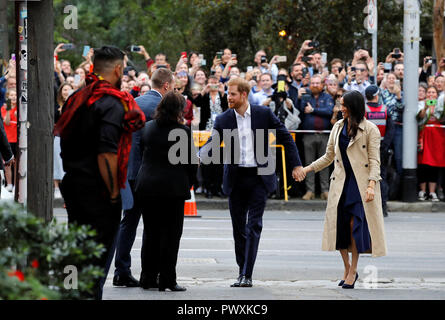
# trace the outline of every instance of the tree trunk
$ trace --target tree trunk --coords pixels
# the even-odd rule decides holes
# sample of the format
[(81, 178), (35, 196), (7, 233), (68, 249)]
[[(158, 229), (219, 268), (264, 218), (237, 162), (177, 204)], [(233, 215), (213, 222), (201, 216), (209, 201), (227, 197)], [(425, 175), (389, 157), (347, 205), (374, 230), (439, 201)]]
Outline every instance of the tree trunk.
[[(437, 65), (440, 66), (440, 59), (445, 56), (445, 49), (444, 45), (445, 45), (443, 28), (444, 20), (444, 0), (436, 0), (434, 7), (433, 14), (433, 32), (435, 51), (437, 59)], [(442, 72), (444, 70), (438, 69)]]
[(28, 98), (29, 103), (28, 114), (29, 127), (28, 132), (28, 163), (27, 204), (30, 212), (48, 221), (52, 220), (53, 208), (53, 156), (54, 96), (53, 88), (54, 76), (53, 49), (53, 33), (54, 21), (52, 0), (44, 0), (40, 1), (28, 1), (28, 81)]
[(7, 10), (8, 4), (8, 0), (0, 0), (0, 54), (0, 58), (4, 59), (7, 63), (9, 60), (9, 54), (8, 31)]

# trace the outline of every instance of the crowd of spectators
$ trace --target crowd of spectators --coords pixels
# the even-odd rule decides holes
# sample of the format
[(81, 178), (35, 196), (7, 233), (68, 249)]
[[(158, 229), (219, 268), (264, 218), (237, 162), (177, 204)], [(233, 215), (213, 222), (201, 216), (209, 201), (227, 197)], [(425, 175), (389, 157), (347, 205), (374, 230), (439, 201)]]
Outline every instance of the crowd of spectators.
[[(319, 51), (318, 41), (305, 40), (296, 57), (271, 56), (264, 50), (260, 50), (251, 58), (252, 64), (243, 70), (238, 64), (237, 55), (228, 48), (218, 51), (211, 59), (205, 60), (203, 55), (196, 52), (184, 52), (172, 59), (163, 53), (158, 53), (152, 57), (144, 46), (136, 46), (131, 51), (145, 60), (145, 67), (138, 70), (129, 58), (125, 56), (125, 67), (120, 89), (138, 97), (152, 90), (151, 75), (157, 68), (170, 68), (175, 74), (175, 89), (187, 98), (184, 110), (184, 123), (196, 130), (211, 132), (216, 116), (228, 108), (226, 82), (237, 77), (245, 78), (251, 86), (249, 104), (269, 106), (289, 130), (297, 130), (296, 142), (306, 166), (325, 152), (330, 129), (342, 116), (339, 105), (341, 96), (348, 91), (357, 90), (366, 98), (366, 89), (373, 84), (378, 85), (378, 102), (386, 107), (384, 112), (394, 125), (388, 149), (384, 156), (388, 168), (393, 170), (393, 180), (389, 181), (392, 198), (401, 197), (397, 192), (398, 182), (402, 174), (403, 121), (404, 107), (403, 97), (404, 55), (400, 49), (394, 48), (383, 61), (378, 62), (374, 73), (374, 60), (366, 49), (357, 49), (348, 62), (335, 57), (328, 60), (328, 54)], [(444, 201), (443, 191), (445, 160), (444, 98), (445, 80), (445, 57), (436, 63), (431, 57), (425, 57), (423, 65), (419, 70), (419, 108), (417, 118), (419, 126), (419, 200)], [(85, 78), (92, 70), (93, 48), (86, 52), (81, 63), (74, 69), (68, 60), (60, 58), (65, 50), (63, 44), (59, 44), (54, 51), (55, 90), (55, 121), (63, 110), (63, 104), (71, 93), (85, 85)], [(2, 115), (10, 144), (16, 148), (16, 121), (15, 62), (11, 60), (8, 74), (0, 79)], [(304, 185), (296, 183), (291, 186), (295, 194), (306, 200), (314, 199), (317, 193), (323, 200), (328, 198), (330, 169), (325, 169), (315, 177), (314, 173), (308, 176)], [(222, 165), (202, 165), (198, 173), (199, 184), (195, 190), (209, 197), (217, 196), (224, 197), (221, 190)], [(55, 167), (55, 195), (59, 198), (58, 183), (63, 175), (58, 152), (60, 147), (56, 138), (54, 159)], [(12, 189), (13, 181), (7, 172), (6, 179), (8, 188)], [(294, 59), (288, 68), (284, 68), (288, 58)], [(433, 65), (437, 65), (438, 72), (432, 73)]]

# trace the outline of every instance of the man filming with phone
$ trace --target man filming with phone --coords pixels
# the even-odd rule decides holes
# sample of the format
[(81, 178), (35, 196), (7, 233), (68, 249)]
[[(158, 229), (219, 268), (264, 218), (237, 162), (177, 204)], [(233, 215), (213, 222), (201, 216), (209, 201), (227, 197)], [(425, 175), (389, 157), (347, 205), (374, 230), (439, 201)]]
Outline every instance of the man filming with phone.
[(259, 50), (255, 55), (254, 61), (262, 73), (269, 73), (271, 74), (273, 83), (277, 81), (278, 72), (278, 68), (276, 64), (278, 56), (275, 56), (268, 62), (266, 54), (267, 53), (263, 50)]
[(352, 66), (348, 69), (348, 74), (347, 81), (343, 88), (347, 91), (358, 90), (365, 98), (365, 92), (366, 88), (371, 84), (368, 80), (368, 65), (360, 59), (356, 64)]

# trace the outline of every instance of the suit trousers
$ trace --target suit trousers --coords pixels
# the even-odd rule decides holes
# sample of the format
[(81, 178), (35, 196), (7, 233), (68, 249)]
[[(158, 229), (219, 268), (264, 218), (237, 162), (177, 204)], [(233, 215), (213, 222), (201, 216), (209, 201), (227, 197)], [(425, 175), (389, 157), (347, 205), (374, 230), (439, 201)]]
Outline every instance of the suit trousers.
[[(124, 210), (123, 217), (120, 223), (116, 244), (115, 269), (114, 275), (127, 276), (131, 275), (131, 249), (134, 243), (136, 235), (138, 225), (140, 220), (141, 214), (141, 208), (137, 204), (137, 202), (135, 198), (133, 208), (128, 210)], [(134, 189), (134, 185), (135, 181), (131, 180), (129, 183), (133, 195), (135, 194)]]
[[(304, 148), (305, 164), (309, 165), (316, 160), (325, 154), (329, 137), (329, 134), (320, 134), (316, 133), (314, 134), (305, 134), (303, 138)], [(321, 192), (328, 192), (329, 188), (329, 168), (325, 168), (319, 172), (320, 180)], [(315, 192), (315, 172), (311, 172), (307, 174), (305, 182), (307, 191)]]
[(141, 205), (144, 224), (144, 237), (141, 252), (141, 261), (142, 265), (141, 282), (151, 283), (155, 283), (159, 274), (159, 286), (171, 286), (176, 284), (176, 266), (181, 236), (182, 236), (184, 216), (184, 204), (185, 200), (182, 198), (160, 197), (147, 197)]
[(239, 275), (243, 275), (250, 278), (252, 276), (254, 265), (256, 259), (262, 228), (262, 219), (267, 199), (268, 193), (260, 176), (255, 173), (253, 174), (249, 173), (253, 168), (245, 169), (239, 168), (239, 173), (229, 198), (229, 207), (231, 216), (235, 246), (236, 261), (239, 267)]
[(105, 186), (101, 181), (89, 180), (84, 177), (75, 176), (67, 173), (64, 177), (60, 187), (61, 192), (65, 201), (68, 217), (68, 224), (87, 225), (91, 226), (97, 233), (93, 240), (104, 245), (105, 251), (100, 258), (86, 262), (86, 265), (92, 264), (101, 268), (104, 272), (104, 276), (97, 281), (94, 287), (94, 295), (91, 297), (98, 300), (102, 299), (103, 286), (105, 282), (114, 253), (114, 248), (116, 236), (118, 230), (122, 208), (122, 203), (111, 204), (109, 198), (109, 194)]

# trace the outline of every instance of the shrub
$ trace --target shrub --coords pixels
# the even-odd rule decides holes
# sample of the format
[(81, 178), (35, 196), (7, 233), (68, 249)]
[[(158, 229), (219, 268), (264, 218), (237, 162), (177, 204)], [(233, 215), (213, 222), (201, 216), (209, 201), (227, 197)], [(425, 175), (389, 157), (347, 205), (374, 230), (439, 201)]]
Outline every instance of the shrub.
[[(97, 279), (103, 275), (102, 269), (92, 265), (91, 262), (101, 256), (105, 250), (102, 244), (97, 244), (92, 238), (96, 232), (85, 226), (68, 225), (59, 223), (55, 220), (49, 224), (27, 212), (20, 205), (7, 203), (0, 205), (0, 299), (82, 299), (91, 298), (93, 287)], [(73, 266), (77, 272), (77, 275), (67, 271), (66, 266)], [(72, 287), (77, 284), (77, 289)]]

